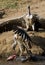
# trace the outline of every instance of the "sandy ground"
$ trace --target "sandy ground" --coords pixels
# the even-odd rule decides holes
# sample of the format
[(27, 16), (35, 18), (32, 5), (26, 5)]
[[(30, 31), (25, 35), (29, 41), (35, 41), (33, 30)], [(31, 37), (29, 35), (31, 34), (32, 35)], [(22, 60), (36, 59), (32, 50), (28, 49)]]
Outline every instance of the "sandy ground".
[[(44, 18), (45, 18), (45, 0), (37, 0), (39, 1), (35, 0), (31, 2), (29, 2), (25, 4), (25, 5), (19, 7), (21, 8), (15, 9), (5, 9), (6, 14), (4, 15), (3, 19), (0, 19), (0, 23), (1, 22), (11, 19), (21, 16), (27, 13), (28, 12), (27, 8), (28, 4), (29, 3), (30, 6), (31, 4), (31, 13), (35, 13), (39, 15), (39, 17)], [(12, 31), (7, 31), (9, 32), (5, 32), (1, 34), (0, 35), (0, 52), (1, 50), (0, 55), (4, 56), (3, 55), (3, 54), (7, 56), (8, 54), (9, 52), (9, 54), (13, 53), (13, 51), (11, 47), (11, 45), (13, 42), (13, 38), (14, 32)], [(38, 47), (36, 46), (33, 46), (32, 50), (31, 48), (32, 52), (37, 53), (37, 54), (42, 53), (42, 49), (41, 49), (42, 47), (45, 51), (45, 31), (43, 29), (42, 31), (36, 32), (30, 32), (32, 31), (28, 32), (31, 37), (33, 40), (34, 41), (37, 43), (36, 45), (38, 44)], [(40, 49), (40, 47), (41, 47), (41, 48)]]

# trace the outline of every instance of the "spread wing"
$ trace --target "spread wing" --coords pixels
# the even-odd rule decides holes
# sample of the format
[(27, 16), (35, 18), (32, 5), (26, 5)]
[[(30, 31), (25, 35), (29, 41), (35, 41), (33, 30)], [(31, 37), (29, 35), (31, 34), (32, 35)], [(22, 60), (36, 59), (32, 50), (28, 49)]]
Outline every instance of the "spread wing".
[(25, 21), (23, 17), (25, 15), (15, 18), (8, 19), (1, 22), (0, 20), (0, 33), (7, 31), (14, 30), (12, 29), (16, 26), (14, 25), (24, 27), (23, 24)]

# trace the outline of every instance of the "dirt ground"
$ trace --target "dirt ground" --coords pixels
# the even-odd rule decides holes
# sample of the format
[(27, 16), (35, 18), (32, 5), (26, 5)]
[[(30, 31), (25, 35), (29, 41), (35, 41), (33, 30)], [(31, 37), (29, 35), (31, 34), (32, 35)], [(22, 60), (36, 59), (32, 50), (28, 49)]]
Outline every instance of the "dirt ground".
[[(0, 22), (4, 22), (4, 21), (12, 19), (23, 15), (27, 13), (28, 11), (27, 6), (30, 5), (31, 7), (31, 13), (35, 13), (39, 15), (39, 17), (44, 18), (45, 18), (45, 0), (34, 0), (30, 1), (28, 0), (25, 5), (24, 3), (21, 7), (21, 4), (20, 7), (16, 9), (5, 9), (6, 14), (4, 15), (3, 19), (0, 19)], [(3, 55), (7, 57), (8, 55), (13, 54), (13, 48), (12, 50), (11, 46), (13, 43), (13, 38), (14, 32), (12, 31), (7, 31), (9, 32), (4, 32), (1, 34), (0, 35), (0, 56), (4, 56)], [(36, 42), (38, 44), (35, 44), (39, 46), (38, 47), (33, 45), (33, 48), (30, 50), (34, 53), (37, 53), (38, 54), (43, 52), (42, 47), (45, 51), (45, 30), (42, 30), (38, 32), (33, 32), (31, 31), (27, 33), (31, 36), (32, 40)]]

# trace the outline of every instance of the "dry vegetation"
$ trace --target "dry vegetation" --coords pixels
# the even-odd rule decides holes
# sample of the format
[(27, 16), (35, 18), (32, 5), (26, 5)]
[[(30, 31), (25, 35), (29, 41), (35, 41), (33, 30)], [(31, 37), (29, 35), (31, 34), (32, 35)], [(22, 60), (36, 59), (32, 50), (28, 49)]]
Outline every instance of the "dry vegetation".
[[(30, 5), (31, 5), (31, 11), (32, 13), (36, 13), (41, 17), (45, 18), (45, 0), (23, 0), (25, 1), (21, 0), (0, 0), (0, 9), (5, 9), (6, 14), (5, 15), (3, 19), (0, 19), (0, 22), (13, 18), (20, 16), (26, 13), (27, 11), (27, 6)], [(0, 35), (0, 56), (4, 57), (5, 55), (7, 58), (8, 55), (13, 54), (13, 49), (12, 51), (11, 45), (13, 42), (13, 38), (14, 32), (12, 31), (8, 32), (10, 31), (6, 32), (5, 32), (1, 34)], [(40, 43), (38, 47), (33, 46), (33, 48), (31, 49), (33, 53), (37, 53), (38, 54), (43, 52), (43, 51), (40, 47), (41, 44), (41, 47), (45, 49), (45, 31), (41, 31), (36, 33), (34, 31), (33, 34), (34, 32), (35, 37), (34, 39), (34, 35), (32, 39), (35, 41), (36, 39), (37, 44), (39, 42)], [(29, 34), (33, 35), (30, 33), (32, 33), (31, 31)], [(21, 12), (21, 13), (20, 14), (20, 12)]]

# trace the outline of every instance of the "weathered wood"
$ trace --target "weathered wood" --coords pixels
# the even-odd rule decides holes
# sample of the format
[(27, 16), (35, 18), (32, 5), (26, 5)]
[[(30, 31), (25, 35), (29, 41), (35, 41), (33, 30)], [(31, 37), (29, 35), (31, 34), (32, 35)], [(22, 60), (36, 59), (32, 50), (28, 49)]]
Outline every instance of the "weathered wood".
[(22, 49), (26, 50), (24, 49), (26, 49), (28, 55), (29, 54), (31, 53), (29, 49), (33, 48), (32, 47), (31, 45), (33, 45), (31, 43), (32, 41), (30, 37), (26, 32), (26, 31), (19, 27), (18, 26), (16, 30), (14, 29), (15, 34), (14, 37), (14, 42), (12, 46), (14, 50), (18, 43), (18, 45), (21, 53), (22, 55), (23, 51)]

